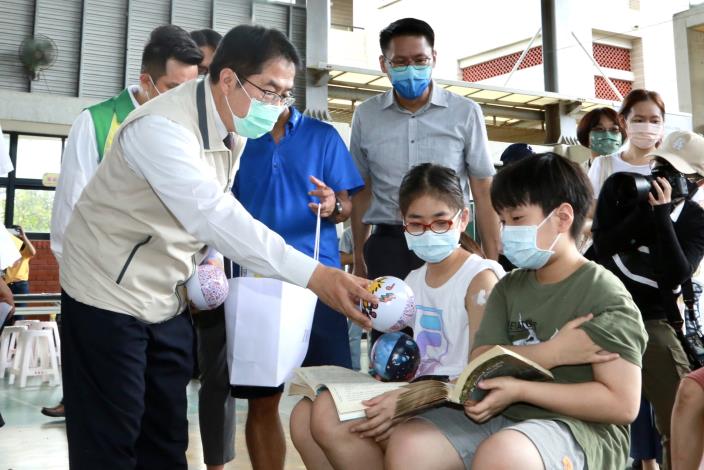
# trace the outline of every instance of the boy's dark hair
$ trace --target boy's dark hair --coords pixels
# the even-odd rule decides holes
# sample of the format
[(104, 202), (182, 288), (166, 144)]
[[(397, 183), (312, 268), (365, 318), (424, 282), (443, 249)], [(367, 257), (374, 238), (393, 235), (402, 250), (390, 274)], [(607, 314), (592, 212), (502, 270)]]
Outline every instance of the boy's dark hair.
[(431, 48), (434, 48), (434, 42), (435, 36), (432, 27), (427, 23), (421, 20), (413, 18), (404, 18), (393, 22), (380, 32), (379, 40), (382, 53), (385, 54), (393, 38), (401, 36), (424, 36)]
[(190, 35), (195, 42), (199, 47), (204, 47), (208, 46), (215, 50), (222, 39), (222, 35), (216, 31), (206, 28), (204, 29), (191, 31)]
[(212, 83), (218, 83), (221, 71), (225, 68), (230, 68), (236, 73), (240, 81), (244, 80), (261, 72), (265, 63), (270, 60), (281, 57), (293, 63), (298, 70), (301, 66), (301, 59), (295, 47), (281, 31), (256, 25), (240, 25), (226, 33), (216, 51), (210, 66), (210, 75)]
[(203, 55), (198, 46), (194, 41), (186, 30), (174, 25), (166, 25), (155, 28), (151, 33), (149, 39), (143, 50), (141, 69), (141, 73), (148, 73), (155, 82), (166, 73), (166, 63), (168, 59), (174, 59), (189, 65), (197, 65), (203, 60)]
[(494, 178), (491, 187), (491, 197), (494, 208), (498, 212), (504, 209), (534, 204), (540, 206), (545, 216), (563, 203), (568, 203), (573, 207), (574, 220), (569, 233), (575, 241), (580, 234), (593, 199), (592, 187), (583, 169), (577, 164), (555, 153), (549, 152), (525, 159), (508, 166), (500, 171)]
[(624, 142), (626, 141), (627, 137), (625, 126), (623, 122), (616, 111), (607, 107), (601, 107), (592, 110), (585, 114), (580, 121), (577, 128), (577, 136), (579, 143), (585, 147), (590, 148), (590, 133), (594, 127), (598, 125), (603, 116), (612, 121), (613, 121), (618, 128)]
[(443, 201), (451, 208), (457, 210), (465, 207), (464, 197), (459, 178), (454, 170), (443, 166), (430, 163), (425, 163), (414, 167), (404, 176), (399, 191), (399, 204), (401, 213), (405, 215), (411, 203), (420, 196), (429, 195)]

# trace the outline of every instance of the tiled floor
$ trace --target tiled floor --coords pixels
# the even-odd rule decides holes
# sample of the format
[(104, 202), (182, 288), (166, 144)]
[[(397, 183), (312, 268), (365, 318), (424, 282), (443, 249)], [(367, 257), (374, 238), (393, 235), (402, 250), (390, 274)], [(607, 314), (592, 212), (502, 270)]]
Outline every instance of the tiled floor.
[[(38, 379), (30, 379), (26, 388), (21, 389), (16, 386), (9, 386), (7, 377), (0, 380), (0, 411), (6, 423), (0, 430), (0, 470), (68, 470), (66, 438), (64, 421), (44, 417), (40, 412), (41, 406), (52, 406), (58, 403), (62, 395), (61, 388), (38, 384)], [(206, 469), (203, 464), (197, 410), (199, 382), (193, 380), (188, 388), (189, 447), (187, 453), (190, 470)], [(245, 442), (244, 427), (247, 411), (246, 400), (237, 400), (236, 459), (225, 466), (227, 470), (242, 470), (251, 468)], [(298, 402), (298, 397), (287, 397), (285, 393), (280, 406), (280, 414), (287, 436), (287, 453), (285, 469), (300, 470), (305, 468), (288, 435), (289, 416), (293, 406)], [(362, 341), (362, 365), (366, 368), (366, 341)]]
[[(40, 386), (37, 382), (31, 381), (26, 388), (21, 389), (8, 385), (6, 379), (0, 383), (0, 409), (6, 424), (0, 431), (0, 470), (64, 470), (68, 468), (65, 428), (64, 421), (51, 419), (40, 414), (40, 407), (57, 404), (61, 397), (61, 387)], [(189, 448), (187, 454), (190, 470), (198, 470), (203, 469), (197, 410), (197, 394), (199, 383), (194, 381), (188, 387)], [(244, 439), (244, 425), (246, 418), (247, 406), (244, 400), (237, 402), (236, 459), (225, 467), (229, 470), (251, 468)], [(304, 468), (299, 456), (289, 439), (287, 439), (288, 448), (287, 452), (286, 469), (297, 470)], [(298, 400), (294, 397), (284, 397), (280, 410), (285, 429), (288, 429), (288, 420), (291, 409)]]

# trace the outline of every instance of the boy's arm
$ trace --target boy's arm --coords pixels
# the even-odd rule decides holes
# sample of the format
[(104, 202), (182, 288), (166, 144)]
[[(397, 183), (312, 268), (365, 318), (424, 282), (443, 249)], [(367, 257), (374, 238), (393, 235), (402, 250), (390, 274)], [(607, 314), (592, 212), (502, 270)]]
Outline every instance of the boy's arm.
[[(563, 326), (555, 336), (546, 342), (530, 345), (516, 346), (499, 344), (503, 347), (519, 354), (548, 369), (564, 365), (593, 364), (608, 362), (618, 358), (620, 354), (607, 352), (594, 343), (589, 336), (580, 326), (594, 318), (592, 313), (570, 321)], [(484, 345), (474, 349), (470, 356), (470, 360), (491, 348), (495, 345)]]
[(618, 359), (610, 362), (593, 366), (594, 380), (589, 382), (574, 384), (561, 384), (524, 381), (509, 377), (484, 380), (479, 387), (492, 391), (478, 404), (466, 404), (465, 409), (468, 416), (478, 422), (482, 422), (494, 416), (513, 403), (524, 402), (567, 416), (586, 421), (624, 425), (631, 423), (637, 416), (640, 404), (641, 382), (641, 371), (639, 367), (623, 359)]

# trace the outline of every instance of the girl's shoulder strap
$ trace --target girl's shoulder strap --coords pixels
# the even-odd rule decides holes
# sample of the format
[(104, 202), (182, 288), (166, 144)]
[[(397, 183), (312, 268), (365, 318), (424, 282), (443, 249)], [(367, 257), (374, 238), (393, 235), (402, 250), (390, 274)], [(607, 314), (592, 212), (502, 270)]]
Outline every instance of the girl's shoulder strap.
[(472, 254), (458, 271), (455, 276), (462, 276), (467, 288), (477, 274), (486, 270), (490, 270), (494, 272), (499, 280), (505, 275), (505, 271), (498, 262), (488, 259), (483, 258), (477, 255)]

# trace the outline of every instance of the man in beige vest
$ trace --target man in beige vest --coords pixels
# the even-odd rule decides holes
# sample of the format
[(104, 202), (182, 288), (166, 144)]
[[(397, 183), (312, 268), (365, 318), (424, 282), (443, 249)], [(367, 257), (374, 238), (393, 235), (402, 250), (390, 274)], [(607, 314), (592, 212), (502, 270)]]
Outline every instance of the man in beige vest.
[(154, 99), (130, 114), (120, 127), (102, 164), (80, 197), (67, 228), (61, 269), (64, 365), (63, 370), (70, 466), (74, 469), (187, 469), (185, 454), (188, 442), (186, 387), (192, 372), (192, 327), (186, 308), (184, 285), (202, 259), (207, 245), (253, 271), (311, 288), (326, 304), (368, 327), (370, 322), (356, 307), (359, 298), (376, 301), (365, 289), (368, 282), (335, 269), (325, 267), (287, 245), (279, 236), (251, 217), (230, 193), (235, 164), (247, 138), (256, 138), (271, 130), (292, 88), (296, 67), (300, 65), (293, 45), (280, 32), (255, 26), (237, 26), (224, 37), (205, 80), (188, 82)]

